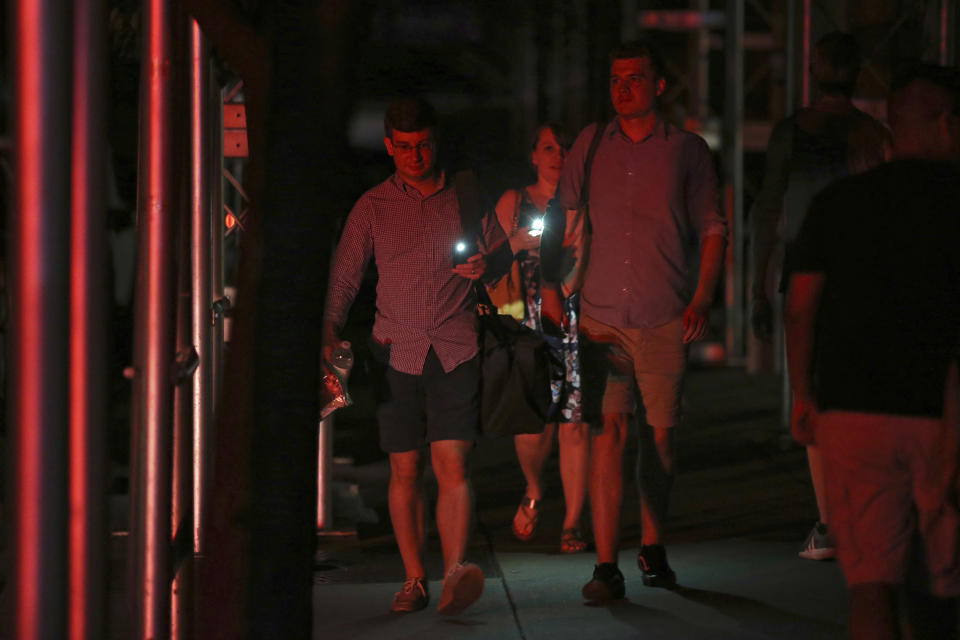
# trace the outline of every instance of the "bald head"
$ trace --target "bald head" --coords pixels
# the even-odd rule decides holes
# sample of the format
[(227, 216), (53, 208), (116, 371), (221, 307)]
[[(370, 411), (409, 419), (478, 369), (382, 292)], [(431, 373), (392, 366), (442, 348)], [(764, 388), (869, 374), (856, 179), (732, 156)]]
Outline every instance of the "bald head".
[(920, 157), (931, 159), (960, 159), (960, 84), (956, 70), (924, 64), (897, 82), (888, 100), (888, 119), (893, 132), (894, 150), (898, 156)]

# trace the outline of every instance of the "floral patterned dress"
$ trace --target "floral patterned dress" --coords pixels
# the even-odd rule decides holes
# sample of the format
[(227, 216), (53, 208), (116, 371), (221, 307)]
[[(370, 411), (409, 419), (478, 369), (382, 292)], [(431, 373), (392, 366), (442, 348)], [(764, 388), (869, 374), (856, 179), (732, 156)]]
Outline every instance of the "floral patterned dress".
[[(552, 404), (548, 412), (547, 422), (574, 423), (582, 421), (581, 398), (580, 362), (578, 341), (579, 293), (575, 293), (563, 300), (566, 327), (545, 329), (541, 314), (542, 299), (540, 290), (541, 282), (539, 255), (521, 250), (515, 258), (519, 263), (525, 297), (525, 313), (523, 324), (542, 335), (547, 343), (550, 351)], [(514, 230), (519, 226), (528, 226), (533, 217), (543, 216), (543, 211), (538, 210), (525, 188), (521, 194), (514, 217)]]

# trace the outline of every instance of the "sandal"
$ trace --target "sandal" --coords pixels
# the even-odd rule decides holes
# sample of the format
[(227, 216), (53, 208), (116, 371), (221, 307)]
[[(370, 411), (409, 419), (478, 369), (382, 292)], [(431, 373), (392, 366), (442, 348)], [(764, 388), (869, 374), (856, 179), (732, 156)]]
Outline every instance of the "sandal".
[[(533, 499), (526, 496), (525, 495), (518, 508), (513, 520), (512, 529), (514, 536), (518, 539), (525, 542), (533, 538), (535, 534), (539, 518), (539, 509), (542, 501)], [(528, 530), (525, 531), (517, 527), (517, 520), (519, 516), (525, 519)]]
[(561, 553), (568, 554), (577, 553), (586, 550), (588, 544), (583, 538), (578, 528), (568, 528), (561, 531), (560, 546)]

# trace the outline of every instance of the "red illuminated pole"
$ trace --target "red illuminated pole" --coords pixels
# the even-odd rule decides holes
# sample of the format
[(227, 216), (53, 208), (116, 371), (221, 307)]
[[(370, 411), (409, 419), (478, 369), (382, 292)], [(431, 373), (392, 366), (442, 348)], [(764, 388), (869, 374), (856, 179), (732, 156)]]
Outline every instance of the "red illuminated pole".
[(102, 0), (74, 0), (74, 10), (72, 196), (72, 220), (70, 262), (70, 425), (69, 448), (69, 639), (74, 640), (98, 640), (104, 637), (105, 493), (104, 465), (106, 404), (106, 228), (104, 195), (105, 179), (105, 16)]
[(178, 350), (196, 349), (199, 364), (192, 376), (176, 389), (174, 488), (174, 528), (191, 525), (177, 534), (189, 538), (189, 556), (174, 581), (171, 638), (181, 640), (193, 637), (195, 562), (205, 551), (205, 503), (209, 473), (209, 446), (212, 405), (211, 239), (210, 140), (210, 101), (209, 97), (210, 59), (206, 43), (198, 24), (193, 20), (188, 20), (189, 96), (189, 215), (182, 218), (181, 266), (190, 265), (181, 271), (179, 303), (182, 307), (178, 328)]
[(14, 616), (12, 638), (32, 640), (64, 637), (66, 631), (67, 565), (67, 491), (68, 388), (66, 372), (69, 365), (68, 336), (69, 269), (71, 64), (68, 7), (55, 0), (16, 0), (11, 4), (14, 41), (14, 158), (16, 170), (13, 215), (10, 222), (11, 288), (11, 401), (9, 418), (12, 429), (11, 466), (14, 480), (13, 557)]
[(199, 356), (199, 367), (193, 377), (193, 475), (193, 513), (192, 546), (194, 555), (202, 555), (205, 551), (205, 532), (206, 494), (209, 483), (210, 435), (212, 412), (212, 327), (211, 228), (212, 204), (210, 178), (211, 150), (209, 142), (211, 120), (209, 95), (210, 63), (207, 44), (196, 20), (190, 20), (189, 32), (190, 48), (191, 175), (190, 179), (191, 207), (192, 339)]
[(172, 371), (174, 356), (174, 234), (175, 222), (171, 206), (176, 200), (172, 168), (172, 114), (173, 74), (171, 31), (172, 4), (166, 0), (146, 0), (143, 4), (143, 44), (140, 102), (140, 153), (138, 215), (138, 264), (134, 350), (135, 371), (132, 426), (131, 562), (133, 581), (129, 588), (133, 598), (131, 637), (161, 639), (169, 635), (170, 617), (171, 443)]

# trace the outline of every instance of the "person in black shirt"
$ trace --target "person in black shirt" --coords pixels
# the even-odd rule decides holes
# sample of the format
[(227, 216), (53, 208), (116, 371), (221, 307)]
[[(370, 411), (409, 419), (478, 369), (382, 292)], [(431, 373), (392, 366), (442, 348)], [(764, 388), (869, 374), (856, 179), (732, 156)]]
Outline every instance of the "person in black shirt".
[(922, 541), (928, 590), (940, 599), (938, 620), (946, 625), (935, 637), (956, 637), (955, 597), (960, 594), (960, 512), (957, 507), (958, 423), (944, 418), (945, 395), (957, 393), (947, 376), (955, 376), (960, 333), (960, 89), (956, 71), (926, 66), (918, 68), (891, 96), (889, 104), (895, 159), (890, 163), (834, 183), (814, 198), (791, 252), (792, 264), (785, 319), (789, 370), (794, 394), (792, 430), (798, 442), (818, 445), (823, 455), (827, 495), (839, 560), (849, 587), (851, 638), (897, 638), (896, 587), (905, 582), (914, 536)]

